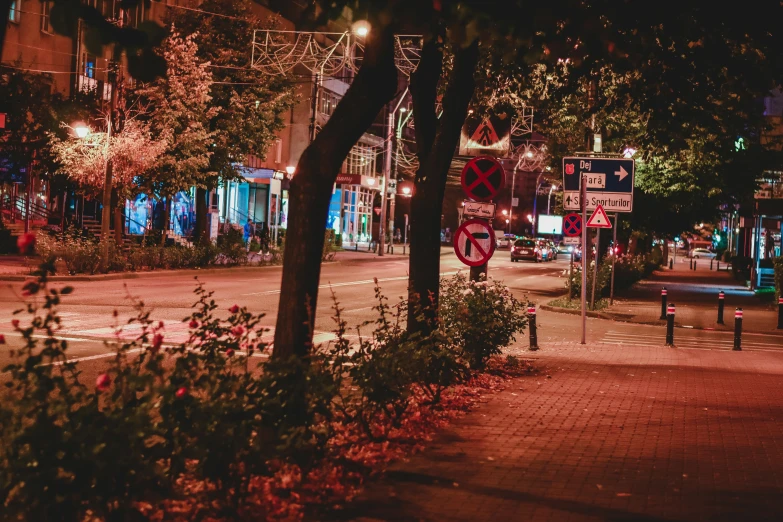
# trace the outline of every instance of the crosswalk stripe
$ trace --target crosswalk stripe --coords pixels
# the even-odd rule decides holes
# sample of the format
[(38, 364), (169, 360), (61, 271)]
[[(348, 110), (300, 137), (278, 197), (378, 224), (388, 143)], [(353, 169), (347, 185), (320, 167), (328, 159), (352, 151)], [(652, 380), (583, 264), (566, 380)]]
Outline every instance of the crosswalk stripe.
[[(722, 335), (718, 334), (711, 334), (703, 337), (679, 336), (675, 333), (674, 340), (675, 346), (682, 348), (701, 349), (733, 349), (733, 338), (730, 333)], [(614, 331), (608, 331), (601, 340), (609, 344), (625, 344), (632, 343), (636, 346), (655, 347), (665, 345), (665, 338), (662, 334), (660, 338)], [(749, 340), (743, 339), (742, 344), (743, 349), (783, 351), (783, 343), (773, 342), (764, 342), (757, 340)]]

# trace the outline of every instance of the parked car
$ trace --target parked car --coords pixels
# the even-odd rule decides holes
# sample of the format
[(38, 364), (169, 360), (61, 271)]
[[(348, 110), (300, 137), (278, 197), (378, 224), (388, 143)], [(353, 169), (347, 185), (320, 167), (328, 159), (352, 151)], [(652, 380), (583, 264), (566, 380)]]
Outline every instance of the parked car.
[(505, 234), (501, 237), (496, 237), (496, 248), (501, 249), (510, 248), (516, 239), (517, 239), (515, 235), (511, 234)]
[(516, 240), (511, 248), (510, 257), (512, 262), (517, 262), (520, 260), (531, 260), (536, 262), (540, 262), (546, 260), (546, 256), (548, 252), (542, 250), (539, 245), (539, 242), (535, 240), (526, 238)]
[(550, 260), (556, 260), (559, 252), (556, 243), (552, 240), (548, 240), (547, 243), (549, 247), (551, 256)]
[(575, 247), (569, 246), (569, 249), (573, 249), (570, 251), (574, 261), (581, 261), (582, 257), (582, 251), (581, 247), (577, 246)]
[(557, 250), (559, 254), (570, 254), (572, 250), (572, 246), (566, 245), (564, 241), (562, 241), (557, 245)]
[(714, 252), (704, 248), (695, 248), (689, 253), (689, 257), (696, 259), (704, 258), (705, 259), (714, 259), (718, 255)]

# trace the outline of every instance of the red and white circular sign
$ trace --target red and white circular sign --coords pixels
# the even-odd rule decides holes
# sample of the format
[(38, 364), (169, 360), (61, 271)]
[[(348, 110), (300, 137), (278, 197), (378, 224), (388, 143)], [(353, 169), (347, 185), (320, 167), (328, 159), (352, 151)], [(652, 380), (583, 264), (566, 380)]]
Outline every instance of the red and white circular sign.
[(476, 219), (463, 222), (454, 234), (454, 246), (455, 252), (460, 261), (469, 266), (480, 266), (488, 262), (494, 252), (495, 243), (494, 232), (488, 223), (482, 220)]
[(505, 182), (505, 173), (503, 167), (497, 159), (487, 156), (478, 156), (468, 161), (463, 169), (461, 176), (461, 185), (466, 196), (476, 201), (487, 201), (495, 197), (504, 186)]

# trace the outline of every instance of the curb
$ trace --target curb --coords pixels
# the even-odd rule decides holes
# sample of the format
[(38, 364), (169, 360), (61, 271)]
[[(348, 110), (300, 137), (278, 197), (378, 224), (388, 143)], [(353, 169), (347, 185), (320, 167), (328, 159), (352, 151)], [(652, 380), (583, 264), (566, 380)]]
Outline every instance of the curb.
[[(279, 268), (283, 265), (266, 265), (264, 266), (247, 266), (216, 268), (200, 269), (159, 270), (144, 272), (133, 272), (87, 275), (59, 276), (50, 276), (47, 281), (54, 282), (79, 282), (104, 281), (134, 279), (150, 279), (173, 276), (208, 274), (223, 273), (229, 271), (236, 273), (249, 272), (273, 268)], [(26, 281), (34, 277), (31, 275), (20, 275), (0, 275), (0, 281), (11, 282), (17, 282)]]
[[(581, 315), (581, 310), (577, 309), (570, 309), (558, 307), (551, 306), (547, 304), (542, 304), (537, 307), (542, 310), (572, 315)], [(605, 314), (601, 312), (587, 310), (585, 314), (589, 317), (605, 319), (610, 320), (615, 320), (614, 318)]]

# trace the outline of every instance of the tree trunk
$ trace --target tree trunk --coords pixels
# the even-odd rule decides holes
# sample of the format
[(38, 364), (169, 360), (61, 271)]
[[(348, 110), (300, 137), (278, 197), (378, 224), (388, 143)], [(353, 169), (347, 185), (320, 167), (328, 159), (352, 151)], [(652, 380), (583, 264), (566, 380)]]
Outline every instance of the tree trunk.
[(208, 215), (208, 208), (207, 199), (210, 191), (205, 188), (197, 187), (196, 190), (196, 216), (193, 237), (193, 244), (205, 244), (209, 242), (207, 219)]
[(122, 209), (119, 205), (114, 207), (114, 231), (115, 241), (118, 249), (121, 249), (123, 241), (124, 231), (124, 217)]
[(417, 146), (420, 165), (415, 178), (415, 191), (411, 201), (411, 233), (409, 300), (424, 307), (410, 306), (408, 316), (408, 330), (425, 332), (435, 324), (431, 320), (437, 313), (440, 258), (440, 231), (443, 200), (448, 173), (475, 87), (474, 74), (479, 56), (479, 46), (477, 40), (467, 47), (455, 51), (454, 64), (442, 102), (443, 112), (439, 120), (435, 115), (435, 101), (437, 94), (437, 81), (434, 76), (440, 77), (442, 62), (442, 50), (434, 40), (426, 43), (423, 49), (419, 67), (411, 80)]
[(163, 222), (160, 247), (165, 247), (166, 243), (167, 235), (170, 224), (170, 197), (168, 197), (163, 200)]
[(352, 84), (319, 134), (305, 150), (300, 159), (289, 192), (290, 217), (286, 237), (280, 299), (274, 339), (273, 359), (283, 360), (293, 356), (304, 357), (311, 347), (320, 276), (321, 256), (331, 193), (342, 163), (352, 147), (373, 122), (379, 112), (394, 96), (397, 85), (397, 72), (394, 60), (394, 42), (391, 21), (374, 20), (373, 27), (367, 38), (362, 66)]

